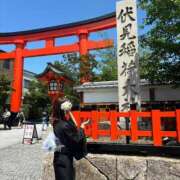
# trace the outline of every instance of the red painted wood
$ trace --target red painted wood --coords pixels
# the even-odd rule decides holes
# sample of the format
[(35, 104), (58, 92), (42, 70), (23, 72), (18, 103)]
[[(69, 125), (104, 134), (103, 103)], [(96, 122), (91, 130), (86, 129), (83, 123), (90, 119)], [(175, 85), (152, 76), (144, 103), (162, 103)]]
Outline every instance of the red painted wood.
[(163, 117), (175, 117), (176, 113), (175, 115), (175, 112), (169, 111), (167, 112), (160, 112), (160, 116)]
[[(10, 34), (6, 33), (6, 37), (2, 35), (0, 38), (0, 44), (18, 44), (26, 42), (26, 43), (34, 41), (45, 40), (45, 48), (37, 49), (29, 50), (31, 49), (24, 49), (21, 53), (21, 58), (26, 57), (33, 57), (49, 55), (68, 53), (80, 51), (80, 55), (87, 55), (89, 50), (99, 49), (107, 47), (112, 46), (112, 42), (107, 43), (107, 41), (93, 42), (95, 41), (88, 41), (88, 35), (89, 33), (98, 31), (112, 28), (116, 26), (116, 21), (115, 16), (107, 16), (107, 18), (98, 18), (92, 21), (87, 21), (83, 23), (75, 23), (68, 26), (59, 26), (55, 28), (47, 29), (43, 29), (36, 31), (31, 31), (21, 32)], [(79, 35), (79, 42), (69, 45), (60, 46), (58, 47), (54, 47), (55, 38), (71, 36), (74, 35)], [(20, 95), (22, 91), (22, 87), (20, 84), (19, 88), (15, 80), (13, 87), (15, 87), (16, 91), (12, 93), (11, 109), (19, 111), (21, 99), (13, 98), (17, 97), (21, 98)], [(4, 53), (0, 53), (0, 60), (4, 60), (12, 58), (20, 59), (18, 54), (17, 56), (17, 49), (16, 52)], [(15, 63), (14, 77), (16, 77), (18, 71), (22, 72), (23, 70), (18, 68), (23, 68), (23, 60), (21, 66), (18, 59)], [(86, 77), (81, 77), (81, 82), (85, 82), (90, 81), (90, 76), (88, 72)], [(23, 79), (18, 76), (19, 80)], [(13, 100), (16, 99), (17, 101)]]
[(109, 39), (107, 40), (103, 40), (95, 41), (89, 40), (88, 43), (88, 50), (92, 50), (101, 49), (109, 47), (113, 47), (113, 43), (114, 45), (113, 40)]
[(89, 23), (87, 23), (83, 25), (78, 25), (73, 27), (61, 28), (54, 30), (47, 31), (35, 33), (31, 33), (31, 32), (24, 35), (20, 34), (21, 35), (12, 36), (0, 37), (0, 44), (14, 44), (17, 39), (20, 39), (26, 42), (36, 41), (40, 40), (44, 40), (50, 38), (65, 37), (70, 36), (77, 35), (80, 30), (85, 30), (89, 33), (99, 31), (108, 29), (116, 27), (116, 18), (114, 17), (110, 17), (112, 18), (102, 20), (100, 21)]
[(46, 42), (45, 47), (47, 48), (51, 48), (55, 46), (55, 43), (54, 38), (49, 38), (45, 40), (47, 41)]
[(180, 144), (180, 109), (177, 109), (176, 112), (176, 128), (177, 136), (177, 140)]
[(110, 136), (111, 135), (111, 131), (109, 130), (98, 130), (98, 135), (101, 136)]
[(87, 137), (92, 137), (92, 129), (87, 127), (85, 129), (85, 133)]
[(79, 48), (78, 43), (76, 43), (74, 44), (61, 46), (48, 48), (35, 49), (29, 50), (31, 49), (24, 49), (23, 54), (24, 57), (34, 57), (48, 55), (60, 54), (67, 53), (75, 52), (79, 51)]
[(78, 125), (79, 128), (81, 124), (80, 113), (79, 111), (75, 111), (74, 110), (73, 115)]
[(151, 112), (136, 112), (138, 117), (151, 117)]
[(152, 137), (152, 133), (153, 135), (152, 131), (148, 131), (140, 130), (142, 131), (138, 131), (137, 134), (140, 138), (140, 136), (143, 137)]
[(79, 49), (80, 55), (87, 55), (88, 53), (88, 31), (86, 30), (81, 30), (77, 33), (79, 33)]
[(110, 113), (110, 117), (111, 129), (111, 140), (113, 141), (118, 139), (118, 137), (117, 130), (118, 132), (117, 127), (117, 113), (113, 111)]
[(98, 138), (98, 120), (99, 120), (98, 116), (98, 112), (96, 111), (92, 111), (92, 138), (95, 140), (99, 139)]
[(13, 59), (16, 57), (16, 52), (14, 51), (12, 52), (0, 53), (0, 60), (4, 60)]
[(162, 137), (177, 137), (177, 132), (175, 131), (161, 131), (161, 133), (160, 133)]
[(130, 116), (131, 128), (130, 126), (131, 134), (131, 140), (134, 142), (138, 140), (138, 127), (137, 118), (136, 111), (135, 110), (131, 110), (130, 112)]
[[(124, 113), (114, 112), (116, 111), (106, 112), (100, 112), (94, 111), (92, 112), (91, 125), (87, 126), (85, 130), (88, 136), (92, 137), (95, 141), (100, 136), (110, 136), (111, 140), (116, 140), (122, 136), (131, 136), (133, 141), (136, 142), (138, 139), (138, 137), (153, 137), (154, 142), (154, 146), (161, 146), (162, 144), (162, 137), (174, 137), (178, 139), (179, 142), (180, 126), (180, 110), (176, 110), (176, 120), (177, 124), (176, 131), (161, 131), (161, 124), (160, 120), (161, 116), (164, 117), (166, 116), (164, 115), (171, 116), (171, 118), (174, 114), (174, 112), (161, 112), (158, 110), (154, 110), (150, 113), (151, 112), (138, 112), (134, 110), (129, 112)], [(138, 130), (137, 127), (137, 117), (140, 117), (141, 114), (144, 117), (148, 116), (147, 117), (149, 118), (149, 115), (152, 115), (152, 123), (153, 126), (151, 130)], [(117, 116), (118, 118), (120, 114), (121, 115), (125, 116), (129, 115), (129, 116), (131, 120), (131, 130), (126, 130), (118, 129), (117, 122)], [(99, 120), (103, 117), (106, 117), (106, 121), (110, 121), (110, 129), (106, 130), (98, 129), (98, 124)], [(82, 121), (86, 120), (89, 116), (90, 112), (80, 112), (80, 116)]]
[(117, 116), (122, 117), (129, 117), (129, 112), (117, 112)]
[(158, 110), (152, 110), (152, 126), (153, 136), (154, 146), (161, 146), (162, 144), (161, 129), (161, 124), (160, 115), (160, 111)]
[(22, 92), (23, 75), (23, 53), (24, 43), (20, 43), (16, 45), (16, 57), (14, 61), (13, 67), (14, 73), (14, 78), (12, 84), (13, 92), (12, 90), (11, 97), (11, 111), (14, 112), (19, 112), (20, 106), (21, 108)]
[(99, 121), (109, 121), (110, 119), (110, 114), (112, 113), (104, 111), (97, 112), (99, 113)]
[(131, 136), (131, 134), (130, 130), (120, 130), (117, 132), (118, 136)]

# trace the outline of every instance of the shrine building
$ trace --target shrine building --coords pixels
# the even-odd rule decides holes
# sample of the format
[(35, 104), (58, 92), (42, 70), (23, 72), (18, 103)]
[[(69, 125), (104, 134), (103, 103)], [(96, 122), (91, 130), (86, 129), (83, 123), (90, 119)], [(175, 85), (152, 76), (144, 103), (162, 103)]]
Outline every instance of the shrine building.
[(65, 74), (62, 70), (58, 70), (60, 69), (56, 67), (52, 64), (50, 63), (49, 62), (45, 69), (42, 73), (36, 75), (36, 78), (40, 81), (44, 83), (48, 86), (48, 95), (50, 96), (52, 103), (58, 98), (60, 97), (64, 97), (64, 87), (66, 84), (70, 84), (72, 83), (72, 79), (66, 75)]
[[(90, 110), (113, 110), (117, 109), (118, 111), (118, 81), (103, 81), (99, 82), (88, 82), (84, 83), (81, 85), (74, 88), (81, 96), (81, 109)], [(180, 107), (180, 87), (174, 88), (172, 84), (165, 83), (163, 84), (158, 83), (152, 84), (150, 83), (146, 80), (141, 80), (140, 83), (140, 91), (141, 105), (142, 109), (151, 109), (154, 107), (158, 108), (162, 110), (169, 109), (174, 109), (178, 107)]]

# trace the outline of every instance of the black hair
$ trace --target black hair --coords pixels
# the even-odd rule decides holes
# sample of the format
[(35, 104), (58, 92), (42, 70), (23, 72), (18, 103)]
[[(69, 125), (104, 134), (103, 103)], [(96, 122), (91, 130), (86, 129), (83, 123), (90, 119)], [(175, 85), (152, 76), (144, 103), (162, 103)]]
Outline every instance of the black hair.
[(59, 99), (55, 100), (55, 102), (53, 104), (53, 109), (52, 114), (54, 119), (59, 120), (67, 120), (65, 118), (65, 114), (64, 110), (61, 109), (62, 102), (63, 103), (66, 101), (63, 99)]

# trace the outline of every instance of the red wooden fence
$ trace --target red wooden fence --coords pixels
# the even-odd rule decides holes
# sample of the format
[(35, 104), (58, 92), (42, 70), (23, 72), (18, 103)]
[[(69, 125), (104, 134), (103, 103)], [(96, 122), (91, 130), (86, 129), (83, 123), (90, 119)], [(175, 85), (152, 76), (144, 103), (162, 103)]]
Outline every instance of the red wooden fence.
[[(152, 137), (154, 146), (162, 146), (162, 137), (175, 137), (180, 144), (180, 109), (179, 109), (175, 111), (170, 111), (162, 112), (159, 110), (153, 110), (150, 112), (140, 112), (133, 110), (132, 110), (128, 112), (115, 112), (117, 111), (103, 112), (94, 111), (88, 112), (74, 111), (73, 113), (78, 124), (80, 127), (80, 124), (90, 118), (91, 122), (90, 124), (86, 126), (85, 131), (86, 135), (90, 137), (92, 137), (92, 139), (96, 140), (101, 136), (110, 136), (111, 140), (114, 141), (118, 139), (123, 136), (130, 136), (133, 143), (137, 141), (139, 137)], [(168, 131), (162, 130), (161, 126), (161, 122), (162, 118), (175, 118), (176, 124), (176, 130), (172, 131)], [(138, 127), (138, 118), (148, 118), (147, 121), (151, 121), (152, 127), (150, 130), (139, 130)], [(121, 117), (129, 118), (130, 122), (130, 129), (128, 130), (120, 129), (117, 124)], [(98, 128), (99, 123), (103, 117), (107, 121), (109, 121), (110, 127), (110, 129), (103, 130)]]

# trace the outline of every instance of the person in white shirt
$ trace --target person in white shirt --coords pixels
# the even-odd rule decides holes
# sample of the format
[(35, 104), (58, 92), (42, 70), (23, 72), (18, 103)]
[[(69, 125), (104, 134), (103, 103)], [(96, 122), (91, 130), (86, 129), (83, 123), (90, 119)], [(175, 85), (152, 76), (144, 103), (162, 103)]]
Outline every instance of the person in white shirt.
[(10, 130), (12, 128), (9, 126), (10, 122), (9, 124), (9, 118), (11, 114), (9, 110), (8, 109), (7, 107), (5, 110), (5, 111), (2, 116), (4, 125), (4, 127), (5, 131), (8, 124), (9, 127)]

